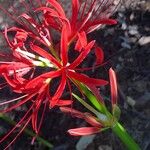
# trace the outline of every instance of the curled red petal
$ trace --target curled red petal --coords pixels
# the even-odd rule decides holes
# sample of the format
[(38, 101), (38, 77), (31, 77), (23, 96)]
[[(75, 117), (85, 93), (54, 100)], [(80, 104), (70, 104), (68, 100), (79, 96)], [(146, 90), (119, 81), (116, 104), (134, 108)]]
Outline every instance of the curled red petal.
[(74, 116), (78, 118), (82, 118), (83, 120), (84, 116), (84, 113), (81, 112), (72, 108), (66, 107), (60, 107), (60, 109), (62, 112), (72, 114), (70, 115)]
[(35, 10), (35, 12), (42, 11), (44, 11), (44, 13), (47, 12), (57, 15), (55, 14), (58, 14), (58, 12), (51, 8), (47, 7), (43, 7), (45, 6), (41, 7), (40, 7)]
[(96, 61), (96, 65), (98, 65), (102, 64), (102, 63), (104, 59), (104, 53), (102, 49), (103, 48), (97, 47), (95, 49)]
[(43, 84), (43, 83), (46, 79), (51, 78), (51, 79), (57, 77), (61, 75), (61, 70), (56, 70), (58, 71), (53, 71), (46, 73), (43, 74), (35, 78), (28, 82), (24, 88), (26, 89), (35, 88), (39, 83)]
[(85, 48), (87, 45), (87, 40), (86, 33), (84, 31), (80, 33), (78, 33), (78, 37), (79, 37), (75, 46), (75, 50), (79, 51), (79, 52), (83, 49), (81, 48)]
[(65, 19), (65, 13), (63, 9), (59, 3), (55, 0), (48, 0), (48, 1), (50, 4), (52, 6), (56, 9), (60, 16), (64, 17)]
[(72, 29), (74, 32), (76, 25), (75, 27), (77, 19), (79, 10), (79, 0), (72, 0), (72, 14), (71, 23)]
[(57, 66), (57, 67), (61, 67), (60, 63), (50, 54), (40, 47), (36, 45), (32, 44), (30, 44), (30, 48), (37, 53), (43, 57), (48, 59), (49, 61), (50, 59), (50, 63), (51, 62)]
[(101, 128), (102, 124), (96, 120), (96, 117), (95, 117), (89, 113), (84, 113), (85, 117), (84, 118), (86, 122), (87, 122), (94, 127), (96, 127)]
[(62, 73), (62, 78), (60, 83), (57, 89), (57, 90), (52, 98), (52, 100), (50, 102), (50, 108), (53, 108), (56, 104), (57, 106), (57, 102), (59, 101), (59, 99), (63, 93), (64, 90), (66, 85), (66, 74), (64, 73)]
[(77, 72), (68, 71), (68, 76), (71, 78), (73, 78), (87, 85), (92, 84), (96, 86), (103, 86), (108, 84), (108, 82), (106, 80), (100, 79), (91, 78), (83, 74), (75, 73)]
[(84, 136), (94, 134), (100, 132), (100, 128), (94, 127), (80, 127), (82, 128), (69, 129), (68, 132), (70, 135), (77, 136)]
[(71, 69), (73, 69), (79, 65), (85, 58), (89, 53), (95, 42), (96, 41), (91, 41), (80, 54), (75, 60), (72, 64), (70, 64), (68, 68)]
[(11, 77), (5, 73), (3, 73), (3, 75), (8, 84), (13, 88), (16, 88), (17, 84), (16, 83), (12, 78), (11, 80)]
[(58, 103), (57, 101), (57, 106), (63, 106), (70, 105), (74, 102), (71, 100), (64, 100), (60, 99), (62, 100), (59, 99)]
[(63, 65), (63, 66), (67, 66), (66, 65), (68, 62), (68, 50), (67, 52), (68, 48), (68, 35), (67, 37), (68, 33), (67, 30), (67, 26), (68, 25), (64, 24), (62, 29), (61, 40), (61, 49), (60, 47), (61, 51), (61, 57)]

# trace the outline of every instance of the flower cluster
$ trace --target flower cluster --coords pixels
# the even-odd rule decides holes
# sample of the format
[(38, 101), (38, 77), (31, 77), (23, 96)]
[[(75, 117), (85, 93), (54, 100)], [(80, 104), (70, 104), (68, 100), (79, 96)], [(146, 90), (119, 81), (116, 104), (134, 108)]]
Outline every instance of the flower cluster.
[[(116, 24), (116, 21), (108, 18), (109, 14), (106, 10), (106, 7), (111, 6), (114, 1), (110, 0), (93, 0), (91, 1), (87, 0), (83, 1), (77, 0), (71, 0), (72, 6), (72, 14), (70, 18), (68, 18), (60, 3), (56, 0), (47, 0), (44, 5), (40, 0), (38, 2), (39, 6), (31, 10), (33, 15), (27, 12), (21, 14), (16, 20), (20, 25), (17, 27), (5, 28), (3, 34), (11, 50), (11, 54), (2, 53), (0, 57), (4, 60), (0, 62), (0, 75), (4, 80), (4, 82), (0, 84), (0, 88), (10, 87), (14, 93), (18, 93), (20, 96), (14, 99), (8, 100), (0, 103), (0, 106), (8, 104), (10, 107), (0, 110), (0, 113), (5, 113), (15, 109), (29, 102), (30, 106), (29, 109), (15, 127), (0, 140), (0, 144), (2, 142), (21, 124), (22, 128), (15, 138), (6, 148), (7, 149), (16, 139), (22, 132), (27, 125), (31, 122), (34, 131), (38, 134), (41, 127), (47, 105), (50, 109), (59, 105), (63, 112), (70, 112), (79, 118), (85, 119), (90, 124), (94, 127), (90, 128), (85, 128), (69, 130), (69, 133), (73, 135), (85, 135), (91, 133), (97, 133), (103, 126), (94, 116), (88, 113), (82, 113), (68, 107), (62, 107), (67, 105), (71, 105), (73, 101), (71, 96), (72, 91), (71, 84), (72, 82), (81, 91), (80, 87), (78, 83), (85, 85), (98, 99), (100, 95), (97, 87), (107, 85), (109, 82), (103, 79), (92, 78), (83, 73), (86, 68), (82, 68), (81, 64), (88, 56), (91, 51), (93, 51), (96, 57), (96, 66), (101, 65), (104, 58), (103, 50), (96, 44), (95, 40), (88, 41), (87, 34), (98, 28), (104, 24), (111, 25)], [(112, 98), (112, 105), (116, 105), (117, 90), (116, 81), (114, 72), (110, 69), (110, 78)], [(58, 78), (59, 84), (52, 94), (50, 90), (53, 86), (52, 81)], [(70, 95), (70, 99), (63, 99), (63, 92), (69, 88)], [(54, 41), (54, 35), (51, 31), (59, 32), (60, 40)], [(37, 73), (37, 68), (43, 68), (43, 73)], [(22, 3), (28, 10), (28, 4), (23, 1)], [(42, 114), (39, 118), (39, 111), (42, 107)], [(9, 13), (0, 6), (0, 7), (5, 13), (9, 14)], [(5, 59), (9, 54), (8, 60), (6, 62)], [(69, 53), (73, 56), (70, 59)], [(104, 103), (101, 98), (100, 103)], [(10, 35), (14, 35), (11, 38)]]

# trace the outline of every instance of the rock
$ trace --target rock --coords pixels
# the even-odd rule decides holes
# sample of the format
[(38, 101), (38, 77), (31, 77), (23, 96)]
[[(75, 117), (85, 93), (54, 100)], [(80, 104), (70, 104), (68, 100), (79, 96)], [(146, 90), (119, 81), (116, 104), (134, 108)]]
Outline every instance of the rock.
[(139, 34), (138, 30), (138, 26), (134, 25), (135, 26), (129, 26), (128, 30), (129, 28), (129, 33), (130, 35), (134, 35)]
[(90, 143), (92, 143), (96, 135), (88, 135), (90, 136), (85, 136), (81, 137), (77, 144), (76, 145), (76, 150), (85, 150)]
[(124, 22), (123, 21), (121, 28), (122, 30), (126, 30), (127, 28), (127, 24)]
[(144, 45), (148, 44), (149, 42), (150, 44), (150, 36), (144, 36), (140, 38), (139, 43), (141, 46)]
[(134, 106), (136, 102), (134, 99), (129, 96), (127, 96), (127, 102), (130, 106), (134, 107)]
[(122, 45), (121, 46), (124, 48), (131, 49), (131, 47), (128, 43), (124, 42), (120, 44)]
[(106, 145), (100, 145), (98, 148), (98, 150), (112, 150), (112, 148), (110, 146)]

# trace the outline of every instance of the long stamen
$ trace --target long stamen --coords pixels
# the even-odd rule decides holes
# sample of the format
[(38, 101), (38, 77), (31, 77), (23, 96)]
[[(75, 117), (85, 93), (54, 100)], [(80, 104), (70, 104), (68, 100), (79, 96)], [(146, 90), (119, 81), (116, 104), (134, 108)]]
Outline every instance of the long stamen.
[(6, 81), (5, 83), (1, 83), (0, 85), (0, 89), (2, 89), (7, 86), (7, 85)]
[(94, 11), (92, 16), (93, 18), (97, 18), (97, 13), (102, 6), (105, 1), (106, 0), (101, 0), (103, 1), (99, 0), (101, 1), (99, 5), (95, 11)]
[(39, 126), (37, 130), (37, 133), (35, 137), (33, 137), (31, 144), (33, 144), (41, 128), (43, 121), (46, 109), (47, 103), (44, 104), (44, 109), (43, 109), (40, 121)]
[[(85, 0), (83, 8), (81, 14), (80, 20), (82, 20), (82, 19), (84, 15), (87, 3), (87, 0)], [(81, 3), (80, 6), (82, 5)]]
[(28, 115), (29, 113), (33, 107), (33, 104), (30, 108), (21, 119), (8, 133), (0, 140), (0, 143), (2, 143), (14, 130), (19, 127)]
[(27, 94), (25, 95), (24, 95), (20, 97), (10, 100), (6, 101), (0, 103), (0, 106), (14, 102), (19, 100), (29, 95)]
[(20, 21), (8, 12), (6, 8), (5, 10), (0, 4), (0, 9), (8, 16), (17, 23), (23, 25)]
[[(38, 56), (29, 52), (21, 50), (20, 48), (17, 48), (16, 51), (22, 54), (31, 58), (38, 59), (39, 61), (33, 61), (34, 65), (38, 65), (36, 66), (41, 65), (43, 65), (40, 63), (43, 62), (45, 64), (50, 67), (54, 68), (54, 65), (47, 59), (40, 56)], [(41, 62), (39, 62), (40, 60)]]
[(7, 148), (6, 146), (4, 150), (7, 150), (15, 141), (20, 135), (24, 130), (31, 120), (31, 115), (23, 127), (20, 131), (15, 137), (7, 146)]

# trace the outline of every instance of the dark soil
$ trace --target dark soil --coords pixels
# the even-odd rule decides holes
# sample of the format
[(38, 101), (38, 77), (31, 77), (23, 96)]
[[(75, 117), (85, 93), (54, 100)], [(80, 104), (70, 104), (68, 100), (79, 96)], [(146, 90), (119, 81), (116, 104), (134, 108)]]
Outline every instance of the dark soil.
[[(118, 25), (109, 27), (105, 27), (91, 34), (90, 37), (95, 37), (97, 43), (103, 47), (105, 54), (105, 59), (108, 63), (105, 67), (106, 71), (111, 65), (117, 73), (118, 82), (119, 88), (119, 106), (122, 112), (120, 121), (128, 131), (141, 147), (142, 150), (149, 150), (150, 148), (150, 102), (150, 33), (150, 2), (147, 0), (126, 0), (128, 1), (123, 1), (120, 7), (113, 17), (118, 19)], [(114, 134), (109, 130), (105, 132), (98, 134), (94, 137), (91, 137), (92, 141), (87, 144), (87, 147), (82, 149), (82, 147), (77, 148), (77, 145), (79, 145), (79, 140), (82, 144), (80, 137), (73, 137), (67, 134), (68, 129), (86, 125), (86, 123), (82, 121), (67, 115), (64, 115), (57, 109), (50, 110), (48, 109), (45, 116), (43, 126), (40, 135), (53, 144), (54, 144), (54, 150), (75, 150), (73, 149), (82, 150), (84, 149), (89, 150), (125, 150), (124, 146)], [(20, 137), (10, 149), (15, 150), (44, 150), (49, 149), (44, 146), (36, 141), (33, 146), (30, 144), (32, 138), (25, 134), (22, 134)], [(11, 126), (2, 120), (0, 120), (0, 135), (6, 133)], [(17, 119), (21, 117), (23, 110), (17, 110), (8, 115), (13, 119)], [(6, 20), (1, 19), (6, 16), (3, 16), (0, 14), (0, 26), (1, 30)], [(8, 94), (8, 90), (3, 90), (5, 91), (1, 91), (1, 98), (6, 98)], [(4, 51), (4, 42), (0, 39), (0, 50)], [(7, 5), (7, 1), (0, 1), (5, 7)], [(78, 109), (82, 108), (79, 104), (75, 104), (78, 108)], [(94, 74), (98, 74), (98, 70), (95, 70)], [(9, 23), (13, 23), (11, 20)], [(9, 98), (12, 96), (11, 94)]]

